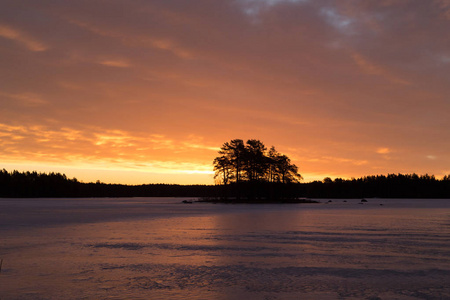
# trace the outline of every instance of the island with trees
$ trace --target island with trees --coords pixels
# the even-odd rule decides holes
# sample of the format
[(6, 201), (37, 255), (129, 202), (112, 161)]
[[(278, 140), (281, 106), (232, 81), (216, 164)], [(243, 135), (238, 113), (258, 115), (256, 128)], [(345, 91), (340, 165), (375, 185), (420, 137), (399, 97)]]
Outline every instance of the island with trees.
[(268, 151), (264, 143), (259, 140), (253, 139), (247, 140), (245, 144), (242, 139), (234, 139), (229, 142), (224, 143), (220, 149), (219, 156), (215, 158), (213, 163), (214, 167), (216, 184), (223, 184), (223, 193), (218, 197), (204, 199), (203, 201), (241, 203), (264, 203), (273, 202), (292, 203), (317, 202), (299, 196), (296, 186), (303, 177), (298, 173), (298, 167), (291, 162), (290, 158), (285, 155), (278, 152), (273, 145)]

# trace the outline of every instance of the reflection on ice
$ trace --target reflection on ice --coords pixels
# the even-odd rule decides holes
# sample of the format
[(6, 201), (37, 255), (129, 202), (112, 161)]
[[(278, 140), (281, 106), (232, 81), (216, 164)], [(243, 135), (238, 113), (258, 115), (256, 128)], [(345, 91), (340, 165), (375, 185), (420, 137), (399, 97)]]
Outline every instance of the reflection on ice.
[(358, 205), (356, 200), (313, 205), (219, 205), (207, 204), (179, 205), (180, 199), (66, 199), (0, 200), (1, 230), (0, 258), (4, 258), (0, 289), (1, 299), (54, 299), (75, 298), (96, 299), (101, 298), (126, 299), (336, 299), (450, 299), (450, 287), (443, 283), (450, 282), (450, 202), (445, 200), (369, 200), (368, 204)]

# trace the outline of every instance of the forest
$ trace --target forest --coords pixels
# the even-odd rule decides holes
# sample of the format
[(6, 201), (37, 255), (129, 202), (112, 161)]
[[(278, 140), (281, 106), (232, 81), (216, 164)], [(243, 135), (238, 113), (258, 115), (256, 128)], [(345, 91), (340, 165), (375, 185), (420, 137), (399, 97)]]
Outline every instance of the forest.
[[(293, 182), (240, 182), (240, 196), (245, 197), (249, 194), (256, 199), (263, 198), (269, 195), (276, 195), (276, 198), (365, 198), (375, 197), (384, 198), (450, 198), (450, 176), (446, 176), (441, 179), (437, 179), (432, 175), (402, 174), (368, 176), (356, 179), (325, 178), (324, 180), (305, 183)], [(83, 183), (74, 178), (67, 178), (65, 174), (55, 173), (21, 172), (15, 171), (9, 172), (4, 169), (0, 171), (0, 197), (6, 198), (53, 197), (57, 198), (76, 197), (207, 197), (223, 198), (227, 197), (231, 198), (236, 197), (236, 181), (228, 184), (202, 185), (151, 184), (139, 185), (105, 184), (99, 181), (95, 183)]]

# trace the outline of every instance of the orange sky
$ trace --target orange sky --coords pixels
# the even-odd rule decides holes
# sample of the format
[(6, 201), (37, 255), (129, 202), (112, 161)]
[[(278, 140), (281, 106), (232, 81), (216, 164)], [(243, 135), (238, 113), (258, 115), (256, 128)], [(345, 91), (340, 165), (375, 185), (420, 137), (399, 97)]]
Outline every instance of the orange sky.
[(100, 180), (104, 182), (134, 184), (150, 183), (213, 184), (212, 162), (221, 144), (232, 139), (259, 139), (290, 157), (307, 182), (328, 176), (345, 178), (392, 173), (434, 174), (439, 178), (450, 172), (450, 0), (339, 0), (234, 0), (70, 1), (0, 0), (0, 164), (0, 168), (48, 172), (62, 172), (86, 182)]

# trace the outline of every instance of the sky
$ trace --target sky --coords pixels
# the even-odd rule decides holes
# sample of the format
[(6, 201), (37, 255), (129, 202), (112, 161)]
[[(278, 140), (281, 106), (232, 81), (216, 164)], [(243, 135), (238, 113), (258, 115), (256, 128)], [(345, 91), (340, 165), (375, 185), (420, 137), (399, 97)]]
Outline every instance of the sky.
[(84, 182), (100, 181), (108, 183), (138, 184), (151, 183), (214, 184), (212, 162), (222, 144), (233, 139), (257, 139), (285, 154), (298, 166), (305, 182), (331, 177), (348, 178), (391, 173), (433, 174), (438, 178), (450, 173), (450, 0), (132, 0), (0, 0), (0, 169), (25, 171), (60, 172)]

